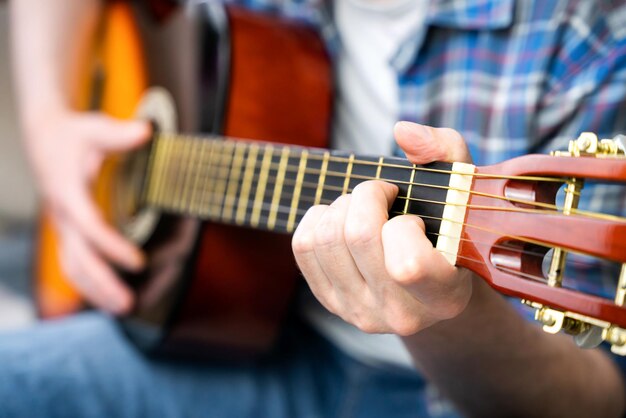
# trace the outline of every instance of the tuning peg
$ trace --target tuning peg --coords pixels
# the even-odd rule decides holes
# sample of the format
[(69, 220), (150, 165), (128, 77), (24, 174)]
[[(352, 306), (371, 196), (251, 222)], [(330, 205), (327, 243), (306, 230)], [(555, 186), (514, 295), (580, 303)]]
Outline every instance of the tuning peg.
[(615, 326), (611, 326), (603, 330), (602, 338), (610, 344), (611, 344), (611, 351), (615, 354), (626, 356), (626, 330)]
[(593, 325), (587, 325), (586, 329), (577, 335), (574, 336), (574, 340), (577, 345), (582, 348), (594, 348), (600, 345), (603, 341), (603, 333), (604, 329), (600, 327)]
[(615, 142), (615, 145), (620, 152), (622, 154), (626, 154), (626, 135), (618, 134), (620, 135), (616, 135), (613, 139), (614, 144)]

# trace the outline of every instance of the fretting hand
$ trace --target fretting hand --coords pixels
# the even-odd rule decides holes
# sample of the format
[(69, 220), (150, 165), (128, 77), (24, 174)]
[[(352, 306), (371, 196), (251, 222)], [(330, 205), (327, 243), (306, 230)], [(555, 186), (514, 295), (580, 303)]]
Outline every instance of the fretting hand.
[[(470, 271), (455, 268), (434, 248), (426, 236), (423, 222), (419, 217), (411, 215), (397, 216), (389, 221), (388, 212), (398, 192), (397, 186), (381, 181), (367, 181), (355, 187), (352, 193), (341, 197), (331, 204), (314, 206), (306, 213), (294, 235), (293, 248), (296, 260), (313, 293), (328, 310), (364, 331), (372, 333), (393, 333), (405, 336), (413, 334), (438, 322), (459, 315), (467, 305), (472, 292)], [(431, 128), (407, 122), (399, 122), (394, 131), (398, 143), (413, 163), (422, 164), (434, 161), (470, 162), (469, 152), (461, 136), (454, 130)]]

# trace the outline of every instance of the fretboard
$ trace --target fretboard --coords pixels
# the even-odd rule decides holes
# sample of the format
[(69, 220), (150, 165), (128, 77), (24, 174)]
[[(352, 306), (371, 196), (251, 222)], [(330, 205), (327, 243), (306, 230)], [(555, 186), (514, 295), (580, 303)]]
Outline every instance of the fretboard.
[(367, 180), (379, 179), (398, 185), (399, 193), (390, 211), (390, 216), (401, 214), (414, 214), (422, 216), (431, 235), (431, 240), (435, 243), (446, 200), (452, 164), (435, 163), (419, 167), (402, 158), (362, 156), (344, 152), (267, 143), (226, 140), (215, 137), (197, 137), (160, 134), (153, 143), (144, 196), (146, 204), (165, 212), (193, 216), (208, 220), (287, 233), (293, 232), (308, 208), (318, 204), (329, 204), (341, 195), (351, 192), (357, 184)]

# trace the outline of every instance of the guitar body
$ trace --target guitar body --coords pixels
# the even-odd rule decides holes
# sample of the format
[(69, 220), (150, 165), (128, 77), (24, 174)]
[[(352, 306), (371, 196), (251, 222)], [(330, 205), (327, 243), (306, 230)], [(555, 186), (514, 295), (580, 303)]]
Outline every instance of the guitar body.
[[(296, 283), (297, 269), (292, 255), (289, 236), (219, 224), (163, 214), (150, 238), (143, 245), (149, 261), (147, 269), (139, 275), (124, 275), (136, 291), (137, 303), (133, 313), (121, 321), (123, 328), (138, 345), (150, 352), (196, 357), (246, 357), (267, 351), (272, 345), (289, 310)], [(324, 45), (313, 30), (292, 22), (229, 7), (225, 12), (201, 10), (196, 14), (197, 55), (188, 72), (194, 77), (195, 90), (186, 94), (182, 108), (186, 109), (185, 130), (208, 132), (235, 137), (295, 144), (310, 147), (326, 147), (330, 125), (332, 94), (332, 76)], [(150, 76), (139, 35), (132, 12), (126, 3), (113, 2), (107, 13), (102, 48), (102, 110), (121, 118), (132, 117), (140, 97), (148, 85), (162, 80)], [(49, 221), (45, 216), (41, 224), (36, 273), (36, 299), (41, 315), (46, 318), (70, 314), (84, 307), (84, 302), (64, 277), (58, 262), (58, 239)], [(111, 214), (116, 170), (104, 168), (103, 177), (96, 187), (96, 195), (105, 213)], [(214, 8), (206, 4), (198, 7)]]

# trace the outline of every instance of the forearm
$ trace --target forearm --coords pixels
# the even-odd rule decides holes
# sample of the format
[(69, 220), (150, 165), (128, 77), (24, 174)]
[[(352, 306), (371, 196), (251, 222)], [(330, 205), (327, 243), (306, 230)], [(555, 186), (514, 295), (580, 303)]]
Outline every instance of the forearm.
[(14, 73), (17, 99), (23, 126), (27, 129), (37, 125), (42, 117), (52, 111), (69, 108), (75, 103), (78, 86), (78, 79), (81, 65), (91, 45), (100, 6), (100, 0), (14, 0), (9, 3), (11, 11), (11, 29)]
[(421, 371), (466, 413), (471, 416), (487, 417), (491, 416), (590, 417), (621, 417), (625, 408), (625, 389), (621, 376), (609, 357), (597, 350), (582, 350), (575, 346), (569, 337), (544, 334), (539, 327), (520, 318), (511, 305), (492, 290), (480, 278), (474, 278), (472, 298), (466, 310), (457, 318), (442, 322), (413, 336), (405, 338), (405, 342)]

